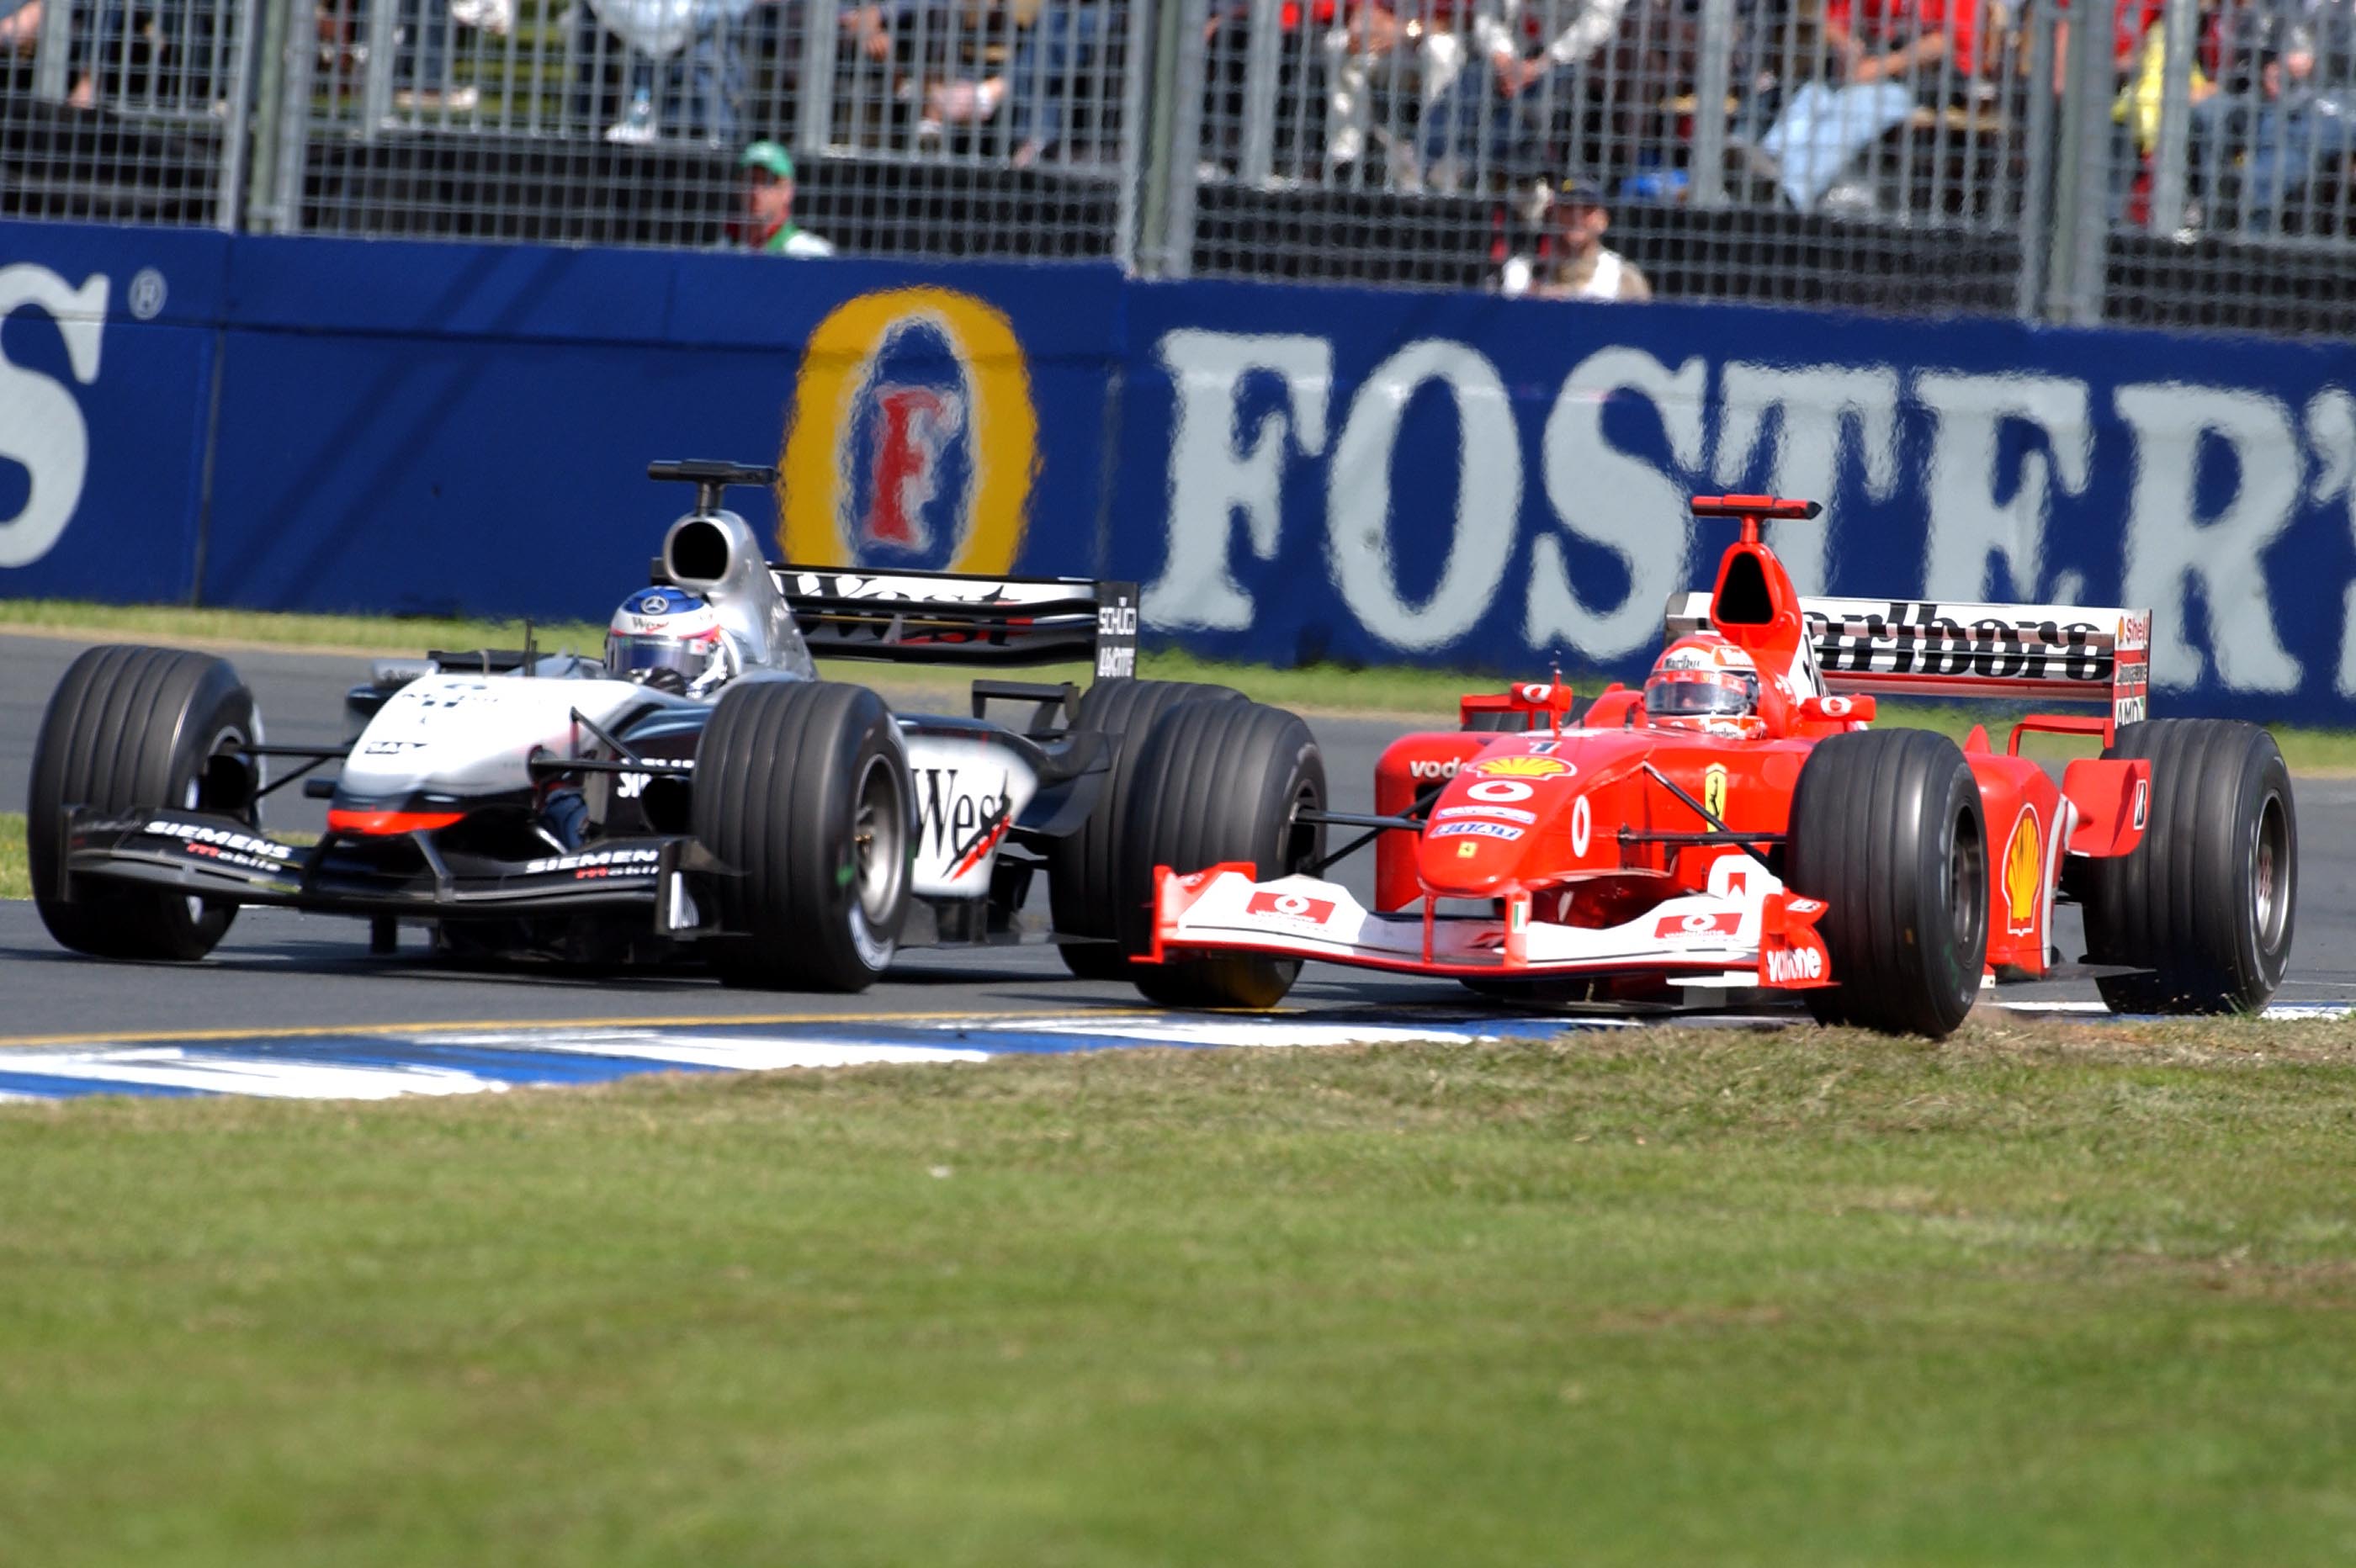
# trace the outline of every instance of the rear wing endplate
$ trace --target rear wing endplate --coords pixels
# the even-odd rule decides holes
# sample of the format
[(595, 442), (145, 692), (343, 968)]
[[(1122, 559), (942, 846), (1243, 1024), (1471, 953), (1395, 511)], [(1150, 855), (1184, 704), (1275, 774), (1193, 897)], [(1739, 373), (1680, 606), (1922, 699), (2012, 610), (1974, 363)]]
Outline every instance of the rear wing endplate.
[(1135, 582), (1063, 578), (1019, 578), (912, 571), (869, 572), (847, 569), (771, 564), (772, 574), (813, 656), (907, 662), (967, 663), (1011, 666), (1087, 660), (1098, 679), (1134, 677), (1139, 627), (1139, 590)]
[[(2146, 610), (1802, 597), (1799, 603), (1816, 663), (1829, 693), (2081, 702), (2107, 705), (2114, 725), (2139, 721), (2147, 717), (2151, 613)], [(1666, 611), (1666, 636), (1671, 639), (1709, 627), (1711, 599), (1707, 591), (1672, 596)]]

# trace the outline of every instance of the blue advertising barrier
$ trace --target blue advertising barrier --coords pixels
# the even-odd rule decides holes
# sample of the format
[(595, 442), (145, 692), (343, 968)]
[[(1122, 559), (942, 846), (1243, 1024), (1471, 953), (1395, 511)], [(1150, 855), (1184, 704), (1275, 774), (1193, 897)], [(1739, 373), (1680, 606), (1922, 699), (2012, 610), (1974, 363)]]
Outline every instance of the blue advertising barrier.
[(1898, 323), (1783, 311), (1666, 304), (1638, 307), (1195, 283), (1134, 286), (1110, 570), (1142, 581), (1147, 624), (1205, 655), (1265, 661), (1411, 662), (1537, 676), (1551, 665), (1633, 677), (1659, 648), (1665, 600), (1709, 582), (1730, 524), (1695, 524), (1684, 503), (1692, 493), (1765, 491), (1824, 500), (1823, 521), (1776, 525), (1772, 537), (1805, 592), (2153, 608), (2158, 710), (2345, 722), (2356, 718), (2356, 356), (2345, 347), (2134, 333), (2033, 330), (2003, 322)]
[[(794, 559), (985, 571), (1084, 570), (1096, 558), (1123, 281), (1115, 269), (787, 263), (760, 256), (173, 235), (0, 223), (8, 315), (0, 373), (0, 594), (201, 603), (253, 609), (600, 619), (641, 577), (685, 494), (645, 479), (650, 458), (787, 459), (784, 501), (740, 490), (731, 501)], [(102, 346), (99, 373), (76, 379), (59, 337)], [(141, 286), (171, 304), (143, 315)]]
[(0, 594), (333, 611), (594, 616), (628, 587), (680, 503), (643, 479), (652, 456), (783, 457), (784, 504), (748, 495), (736, 503), (793, 558), (887, 566), (1135, 576), (1155, 635), (1207, 655), (1286, 664), (1313, 659), (1634, 675), (1658, 645), (1664, 601), (1708, 579), (1725, 524), (1695, 525), (1683, 503), (1694, 491), (1766, 490), (1825, 499), (1826, 519), (1776, 528), (1803, 588), (1851, 595), (2152, 607), (2158, 711), (2356, 723), (2356, 353), (2336, 345), (1878, 320), (1730, 307), (1626, 307), (1218, 283), (1130, 283), (1111, 268), (785, 261), (766, 257), (324, 240), (0, 223)]

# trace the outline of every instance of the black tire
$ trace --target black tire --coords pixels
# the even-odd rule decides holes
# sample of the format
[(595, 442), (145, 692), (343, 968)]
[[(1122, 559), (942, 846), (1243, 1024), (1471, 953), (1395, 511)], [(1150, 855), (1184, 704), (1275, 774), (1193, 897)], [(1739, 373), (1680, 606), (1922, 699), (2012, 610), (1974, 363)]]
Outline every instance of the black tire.
[(1119, 860), (1121, 832), (1145, 738), (1163, 714), (1188, 701), (1243, 701), (1240, 692), (1220, 686), (1173, 681), (1119, 679), (1098, 682), (1081, 695), (1075, 728), (1099, 731), (1112, 737), (1117, 750), (1095, 809), (1078, 831), (1052, 844), (1046, 856), (1053, 928), (1059, 934), (1108, 940), (1057, 944), (1057, 950), (1067, 968), (1080, 978), (1105, 980), (1127, 978), (1130, 966), (1123, 950), (1116, 945), (1121, 871)]
[[(1290, 712), (1248, 702), (1184, 703), (1167, 713), (1144, 737), (1123, 831), (1123, 887), (1118, 903), (1123, 952), (1142, 955), (1151, 945), (1153, 868), (1160, 865), (1188, 873), (1224, 861), (1250, 862), (1261, 880), (1305, 869), (1323, 853), (1323, 825), (1298, 823), (1296, 813), (1325, 804), (1325, 775), (1319, 746), (1303, 720)], [(1173, 964), (1129, 965), (1129, 976), (1149, 999), (1170, 1006), (1266, 1008), (1281, 1000), (1299, 973), (1300, 962), (1244, 955), (1220, 955)]]
[[(254, 700), (229, 662), (177, 650), (115, 645), (92, 648), (76, 658), (48, 705), (36, 741), (27, 812), (29, 866), (37, 911), (53, 937), (68, 948), (96, 956), (191, 962), (207, 956), (232, 924), (237, 906), (166, 890), (78, 879), (69, 891), (60, 849), (64, 815), (77, 805), (117, 813), (156, 807), (217, 809), (252, 825), (255, 815), (242, 768), (214, 771), (212, 757), (256, 741)], [(215, 790), (244, 798), (217, 798)]]
[(737, 684), (724, 693), (701, 739), (693, 778), (692, 819), (699, 841), (740, 875), (714, 878), (723, 936), (707, 939), (708, 958), (727, 983), (779, 988), (856, 992), (875, 981), (889, 965), (911, 904), (913, 796), (903, 743), (886, 704), (868, 688), (833, 683), (766, 680)]
[(1817, 927), (1829, 955), (1836, 986), (1802, 993), (1818, 1021), (1941, 1039), (1956, 1029), (1976, 998), (1985, 968), (1988, 923), (1989, 875), (1984, 809), (1977, 783), (1953, 741), (1929, 731), (1895, 729), (1836, 735), (1816, 743), (1802, 770), (1790, 815), (1786, 880), (1792, 891), (1827, 903)]
[(2272, 997), (2285, 976), (2292, 941), (2297, 886), (2297, 825), (2287, 769), (2273, 737), (2253, 723), (2210, 720), (2162, 720), (2124, 726), (2104, 757), (2149, 759), (2153, 774), (2145, 837), (2129, 856), (2083, 862), (2079, 877), (2090, 963), (2136, 965), (2148, 972), (2097, 979), (2103, 999), (2114, 1011), (2188, 1014), (2258, 1010)]

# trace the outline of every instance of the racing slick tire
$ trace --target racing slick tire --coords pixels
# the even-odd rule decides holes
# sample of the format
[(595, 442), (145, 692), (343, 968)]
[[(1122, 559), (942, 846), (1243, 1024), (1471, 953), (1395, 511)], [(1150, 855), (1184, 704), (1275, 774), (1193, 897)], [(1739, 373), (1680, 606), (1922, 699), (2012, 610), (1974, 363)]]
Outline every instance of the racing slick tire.
[[(1123, 829), (1123, 886), (1118, 903), (1123, 952), (1140, 955), (1151, 950), (1154, 867), (1191, 873), (1222, 862), (1250, 862), (1259, 880), (1306, 869), (1323, 854), (1323, 826), (1297, 820), (1299, 812), (1323, 808), (1326, 786), (1322, 753), (1305, 721), (1289, 711), (1245, 701), (1182, 704), (1149, 731), (1141, 747)], [(1129, 975), (1147, 999), (1168, 1006), (1267, 1008), (1280, 1001), (1299, 974), (1300, 961), (1238, 954), (1223, 954), (1159, 965), (1129, 965)]]
[(1066, 967), (1081, 978), (1105, 980), (1126, 978), (1130, 966), (1118, 941), (1117, 912), (1122, 881), (1119, 859), (1122, 827), (1146, 738), (1163, 715), (1189, 701), (1242, 702), (1241, 693), (1222, 686), (1173, 681), (1119, 679), (1093, 684), (1080, 698), (1075, 729), (1102, 732), (1115, 739), (1115, 754), (1095, 810), (1076, 832), (1052, 844), (1046, 858), (1053, 927), (1056, 934), (1103, 939), (1056, 944)]
[(2150, 760), (2150, 800), (2143, 840), (2129, 855), (2083, 861), (2074, 880), (2083, 901), (2089, 963), (2136, 965), (2143, 973), (2101, 976), (2096, 984), (2105, 1004), (2117, 1012), (2193, 1014), (2258, 1010), (2270, 999), (2284, 979), (2292, 941), (2297, 886), (2297, 822), (2287, 770), (2276, 741), (2263, 728), (2245, 722), (2194, 719), (2152, 720), (2122, 726), (2104, 757)]
[(721, 934), (704, 943), (713, 968), (729, 984), (809, 990), (855, 991), (870, 986), (888, 966), (905, 922), (912, 897), (911, 785), (904, 744), (884, 700), (866, 688), (828, 682), (750, 681), (730, 687), (702, 732), (693, 773), (691, 821), (703, 848), (739, 874), (714, 877)]
[(1835, 735), (1816, 743), (1801, 771), (1790, 813), (1785, 880), (1790, 890), (1828, 905), (1818, 923), (1837, 985), (1802, 993), (1816, 1020), (1938, 1039), (1954, 1032), (1976, 999), (1987, 959), (1989, 882), (1984, 809), (1976, 781), (1955, 742), (1933, 731), (1896, 729)]
[(36, 740), (27, 816), (29, 870), (37, 913), (51, 934), (68, 949), (108, 958), (189, 962), (204, 958), (226, 934), (238, 906), (162, 889), (77, 879), (70, 889), (61, 854), (65, 815), (77, 806), (117, 813), (157, 807), (214, 811), (255, 823), (252, 776), (245, 765), (217, 766), (214, 759), (257, 741), (259, 728), (252, 696), (228, 661), (190, 652), (131, 645), (91, 647), (74, 661), (48, 705)]

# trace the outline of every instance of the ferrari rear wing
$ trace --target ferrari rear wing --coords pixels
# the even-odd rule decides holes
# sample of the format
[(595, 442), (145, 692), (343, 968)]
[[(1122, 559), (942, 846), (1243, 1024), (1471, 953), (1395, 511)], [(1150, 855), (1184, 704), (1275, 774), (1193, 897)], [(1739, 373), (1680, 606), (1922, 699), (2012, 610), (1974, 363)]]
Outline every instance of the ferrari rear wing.
[[(1803, 597), (1798, 601), (1819, 669), (1830, 693), (2081, 702), (2108, 706), (2114, 725), (2139, 721), (2147, 716), (2151, 613), (2148, 610)], [(1669, 639), (1709, 628), (1710, 593), (1698, 591), (1671, 597), (1665, 629)]]

